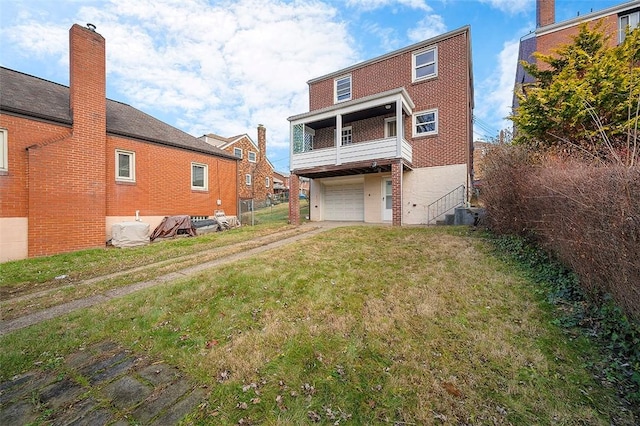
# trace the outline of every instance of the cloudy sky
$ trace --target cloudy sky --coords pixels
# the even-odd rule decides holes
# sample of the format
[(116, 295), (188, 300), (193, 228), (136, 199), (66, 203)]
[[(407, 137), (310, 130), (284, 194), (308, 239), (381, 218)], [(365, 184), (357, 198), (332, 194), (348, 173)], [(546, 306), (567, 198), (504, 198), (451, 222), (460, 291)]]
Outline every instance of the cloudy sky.
[[(507, 116), (511, 102), (519, 39), (535, 28), (535, 0), (184, 0), (0, 0), (0, 65), (68, 86), (68, 30), (74, 24), (93, 23), (107, 42), (107, 97), (127, 103), (197, 137), (212, 132), (226, 137), (246, 133), (257, 141), (256, 126), (261, 123), (267, 127), (268, 156), (278, 171), (288, 171), (288, 117), (308, 111), (307, 80), (467, 25), (471, 26), (473, 65), (475, 84), (475, 138), (494, 137), (500, 129), (510, 127)], [(623, 0), (556, 0), (556, 21), (619, 4)]]

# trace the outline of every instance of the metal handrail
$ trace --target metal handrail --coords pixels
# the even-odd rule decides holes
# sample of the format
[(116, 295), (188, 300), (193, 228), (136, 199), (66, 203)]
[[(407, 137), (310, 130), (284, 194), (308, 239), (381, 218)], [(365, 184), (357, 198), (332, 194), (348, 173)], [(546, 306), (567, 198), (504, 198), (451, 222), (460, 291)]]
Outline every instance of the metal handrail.
[(461, 185), (444, 195), (427, 206), (427, 224), (430, 224), (438, 218), (457, 207), (465, 204), (465, 185)]

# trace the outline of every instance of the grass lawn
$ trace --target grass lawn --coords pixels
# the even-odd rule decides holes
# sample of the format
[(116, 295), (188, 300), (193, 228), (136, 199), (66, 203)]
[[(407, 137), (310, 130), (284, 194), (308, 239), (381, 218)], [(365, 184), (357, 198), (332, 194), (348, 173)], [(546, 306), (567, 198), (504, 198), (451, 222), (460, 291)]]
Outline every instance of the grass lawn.
[(0, 337), (2, 381), (31, 368), (62, 368), (55, 360), (92, 343), (108, 339), (177, 367), (209, 391), (208, 403), (190, 415), (187, 424), (309, 424), (516, 424), (633, 424), (620, 408), (613, 389), (594, 380), (588, 368), (596, 354), (587, 339), (566, 334), (552, 323), (552, 310), (516, 266), (493, 257), (486, 242), (461, 228), (398, 228), (365, 226), (334, 229), (276, 252), (272, 252), (139, 293)]

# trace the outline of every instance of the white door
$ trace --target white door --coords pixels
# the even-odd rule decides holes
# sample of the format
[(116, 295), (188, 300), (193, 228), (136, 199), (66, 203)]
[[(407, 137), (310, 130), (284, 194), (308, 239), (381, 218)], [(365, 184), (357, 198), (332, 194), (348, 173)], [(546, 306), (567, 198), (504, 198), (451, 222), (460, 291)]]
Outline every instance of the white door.
[(382, 201), (383, 217), (383, 221), (392, 221), (392, 200), (393, 202), (392, 193), (392, 181), (389, 177), (389, 179), (383, 179), (383, 188), (382, 192), (383, 196)]
[(361, 182), (357, 184), (350, 184), (330, 186), (325, 187), (324, 201), (325, 203), (325, 220), (332, 221), (364, 221), (364, 186)]

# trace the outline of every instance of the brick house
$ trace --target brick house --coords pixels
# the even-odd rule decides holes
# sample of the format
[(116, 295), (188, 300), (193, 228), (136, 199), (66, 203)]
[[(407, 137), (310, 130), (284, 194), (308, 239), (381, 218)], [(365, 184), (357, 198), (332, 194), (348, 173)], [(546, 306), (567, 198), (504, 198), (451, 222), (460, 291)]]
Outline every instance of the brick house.
[(0, 261), (47, 255), (104, 246), (114, 223), (133, 220), (137, 217), (154, 229), (164, 216), (183, 214), (209, 217), (219, 205), (230, 214), (236, 214), (236, 185), (237, 161), (233, 156), (123, 103), (106, 99), (105, 40), (95, 29), (74, 25), (70, 30), (70, 87), (65, 86), (5, 68), (0, 68), (0, 144)]
[(516, 94), (522, 86), (534, 82), (533, 78), (527, 74), (521, 64), (522, 60), (531, 63), (537, 62), (532, 53), (537, 52), (548, 55), (552, 53), (554, 49), (562, 45), (571, 44), (573, 39), (579, 32), (580, 25), (586, 22), (589, 26), (602, 25), (602, 30), (610, 36), (609, 43), (612, 48), (624, 40), (626, 27), (635, 28), (640, 25), (640, 0), (629, 1), (600, 11), (593, 12), (560, 22), (555, 22), (555, 0), (536, 0), (536, 30), (520, 40), (518, 61), (513, 102), (513, 109), (518, 108), (518, 100)]
[[(291, 194), (298, 193), (298, 175), (310, 180), (310, 219), (314, 221), (333, 220), (378, 223), (390, 222), (395, 225), (433, 223), (439, 213), (437, 199), (448, 200), (447, 209), (466, 202), (472, 167), (472, 125), (473, 89), (469, 27), (467, 26), (309, 81), (309, 112), (290, 117), (290, 144)], [(299, 203), (297, 197), (290, 197), (290, 222), (299, 223)]]
[(261, 123), (257, 128), (258, 143), (256, 144), (248, 134), (239, 135), (227, 138), (211, 133), (201, 136), (200, 139), (229, 153), (239, 159), (237, 175), (238, 197), (242, 200), (254, 199), (254, 203), (261, 204), (272, 197), (274, 192), (274, 169), (266, 155), (266, 129)]

